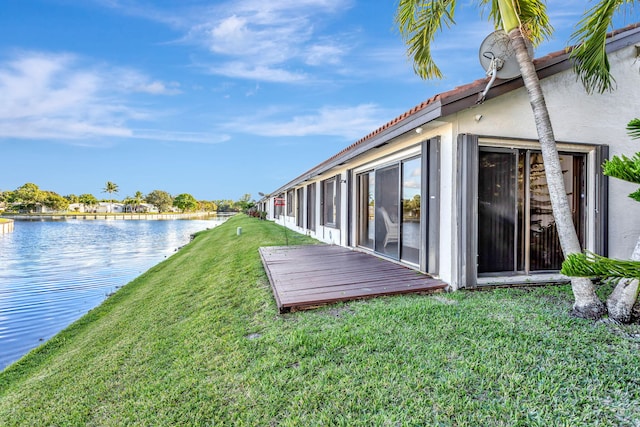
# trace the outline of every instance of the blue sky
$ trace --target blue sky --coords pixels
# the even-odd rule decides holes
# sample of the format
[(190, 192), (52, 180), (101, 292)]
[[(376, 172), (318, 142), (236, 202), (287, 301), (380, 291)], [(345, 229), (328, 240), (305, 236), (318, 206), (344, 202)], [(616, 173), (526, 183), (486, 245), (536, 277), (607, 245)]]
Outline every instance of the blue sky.
[[(493, 28), (468, 1), (458, 1), (457, 25), (437, 37), (433, 54), (447, 78), (439, 81), (424, 81), (415, 76), (393, 22), (396, 0), (1, 0), (0, 5), (0, 190), (13, 190), (29, 181), (62, 195), (90, 193), (99, 198), (107, 180), (119, 185), (118, 198), (159, 189), (175, 195), (186, 192), (200, 200), (237, 199), (247, 192), (257, 199), (259, 192), (268, 193), (435, 94), (484, 76), (477, 57), (478, 46)], [(589, 2), (549, 0), (548, 7), (556, 37), (536, 50), (536, 57), (563, 48)], [(621, 18), (620, 26), (634, 22)]]

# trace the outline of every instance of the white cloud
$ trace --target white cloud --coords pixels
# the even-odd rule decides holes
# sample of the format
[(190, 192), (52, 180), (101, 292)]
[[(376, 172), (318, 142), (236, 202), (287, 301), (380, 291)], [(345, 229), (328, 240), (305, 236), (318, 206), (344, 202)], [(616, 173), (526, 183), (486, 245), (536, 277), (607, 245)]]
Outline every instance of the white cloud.
[(178, 93), (177, 84), (152, 80), (136, 71), (114, 67), (85, 65), (80, 58), (67, 54), (50, 54), (39, 52), (23, 52), (0, 64), (0, 138), (57, 139), (80, 139), (102, 137), (130, 137), (133, 132), (127, 124), (134, 120), (149, 120), (153, 115), (148, 111), (132, 106), (129, 97), (132, 93), (165, 94)]
[(155, 81), (139, 86), (139, 90), (146, 93), (159, 95), (162, 94), (178, 94), (182, 92), (176, 87), (180, 86), (178, 84), (172, 85), (169, 87), (163, 83), (159, 81)]
[(345, 56), (346, 52), (344, 47), (338, 45), (326, 44), (317, 44), (309, 47), (305, 55), (305, 62), (309, 65), (315, 66), (328, 65), (326, 64), (335, 65), (341, 63), (341, 58)]
[(152, 129), (137, 129), (132, 132), (131, 138), (140, 139), (169, 142), (184, 142), (204, 144), (218, 144), (231, 140), (230, 136), (226, 134), (209, 134), (201, 132), (191, 132), (167, 131)]
[(260, 89), (260, 85), (256, 83), (255, 87), (247, 91), (245, 94), (246, 97), (254, 96), (258, 93)]
[[(333, 76), (347, 77), (388, 75), (390, 64), (370, 63), (368, 54), (373, 50), (381, 48), (380, 43), (363, 49), (363, 34), (360, 26), (344, 27), (339, 31), (326, 30), (357, 3), (353, 0), (231, 0), (212, 2), (195, 0), (178, 6), (154, 6), (139, 0), (96, 0), (123, 13), (163, 23), (184, 34), (177, 42), (201, 46), (211, 54), (208, 58), (194, 60), (198, 67), (211, 74), (236, 79), (295, 84), (325, 82)], [(359, 67), (353, 67), (354, 58), (358, 58)], [(400, 55), (401, 67), (408, 68)]]
[(171, 95), (180, 94), (179, 83), (175, 82), (166, 83), (158, 80), (152, 80), (138, 71), (129, 69), (113, 69), (109, 71), (111, 75), (109, 79), (114, 84), (114, 88), (126, 93), (145, 93), (155, 95)]
[(308, 78), (308, 72), (290, 72), (291, 64), (312, 66), (333, 65), (339, 63), (350, 50), (338, 40), (338, 36), (328, 37), (319, 35), (322, 19), (328, 15), (339, 12), (350, 7), (350, 1), (330, 0), (277, 1), (235, 0), (212, 8), (190, 27), (186, 39), (204, 46), (212, 52), (219, 61), (216, 65), (209, 67), (209, 72), (230, 77), (256, 80), (298, 83)]
[[(324, 107), (315, 112), (302, 115), (295, 115), (287, 120), (279, 120), (269, 113), (264, 117), (241, 118), (225, 125), (232, 129), (255, 135), (274, 137), (328, 136), (335, 136), (350, 140), (358, 139), (378, 128), (380, 124), (388, 121), (391, 115), (388, 111), (373, 104), (363, 104), (352, 107), (334, 106)], [(272, 113), (277, 111), (271, 110)]]
[(302, 73), (297, 73), (278, 68), (272, 68), (268, 66), (249, 64), (245, 62), (237, 61), (235, 62), (229, 62), (216, 67), (208, 68), (211, 73), (234, 78), (239, 78), (258, 81), (289, 83), (303, 82), (306, 78), (306, 75)]
[(98, 136), (107, 137), (131, 137), (131, 131), (121, 126), (95, 125), (89, 122), (80, 120), (66, 120), (54, 118), (41, 118), (43, 119), (23, 120), (16, 120), (10, 121), (0, 120), (0, 139), (6, 138), (27, 139), (79, 139)]

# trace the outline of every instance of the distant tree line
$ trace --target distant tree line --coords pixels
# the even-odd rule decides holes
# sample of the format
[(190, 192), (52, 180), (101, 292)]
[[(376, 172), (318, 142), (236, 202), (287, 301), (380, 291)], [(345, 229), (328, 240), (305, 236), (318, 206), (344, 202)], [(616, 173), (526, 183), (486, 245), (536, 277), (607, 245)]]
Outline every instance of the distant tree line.
[(109, 204), (112, 212), (114, 203), (122, 203), (125, 207), (125, 212), (143, 212), (143, 203), (155, 206), (159, 212), (168, 212), (177, 209), (182, 212), (237, 212), (249, 210), (255, 203), (251, 198), (251, 194), (245, 194), (238, 200), (199, 200), (187, 192), (173, 196), (168, 192), (160, 190), (154, 190), (146, 195), (139, 191), (132, 196), (127, 196), (120, 200), (115, 199), (113, 195), (119, 192), (118, 184), (108, 181), (101, 192), (109, 194), (109, 199), (99, 199), (92, 194), (83, 194), (79, 195), (71, 194), (62, 196), (55, 192), (41, 189), (35, 183), (26, 183), (14, 190), (0, 191), (0, 211), (27, 213), (40, 212), (44, 206), (48, 211), (59, 212), (68, 212), (71, 205), (82, 205), (85, 211), (89, 212), (97, 208), (101, 202)]

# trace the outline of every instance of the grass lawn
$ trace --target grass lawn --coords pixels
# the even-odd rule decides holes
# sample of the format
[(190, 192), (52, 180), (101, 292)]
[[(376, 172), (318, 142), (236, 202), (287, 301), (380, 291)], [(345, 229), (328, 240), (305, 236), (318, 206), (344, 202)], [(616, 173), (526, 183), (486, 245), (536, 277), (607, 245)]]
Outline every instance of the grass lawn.
[[(569, 287), (528, 288), (382, 298), (329, 306), (317, 310), (279, 315), (257, 250), (263, 245), (284, 245), (284, 229), (274, 224), (238, 215), (217, 228), (200, 233), (194, 241), (120, 290), (80, 320), (0, 374), (0, 425), (109, 425), (380, 426), (389, 425), (523, 426), (640, 425), (640, 342), (605, 325), (568, 317), (572, 297)], [(311, 239), (289, 232), (289, 244), (314, 243)]]

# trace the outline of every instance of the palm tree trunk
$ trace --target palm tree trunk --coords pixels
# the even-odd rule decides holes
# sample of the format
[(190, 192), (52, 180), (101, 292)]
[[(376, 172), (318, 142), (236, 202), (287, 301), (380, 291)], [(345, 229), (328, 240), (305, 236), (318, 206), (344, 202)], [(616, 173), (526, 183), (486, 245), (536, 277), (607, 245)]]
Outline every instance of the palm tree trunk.
[[(533, 112), (543, 158), (546, 179), (556, 226), (562, 249), (565, 257), (569, 254), (582, 252), (576, 232), (567, 198), (563, 175), (549, 114), (539, 80), (532, 60), (529, 54), (520, 28), (515, 28), (508, 33), (516, 53), (517, 58)], [(572, 278), (571, 282), (574, 298), (573, 314), (579, 317), (594, 319), (600, 318), (606, 311), (605, 306), (595, 293), (595, 289), (590, 279), (586, 278)]]
[[(609, 317), (624, 323), (629, 323), (632, 319), (632, 313), (638, 297), (640, 282), (636, 279), (621, 279), (607, 300), (607, 306)], [(635, 261), (640, 261), (640, 238), (639, 236), (631, 259)]]

